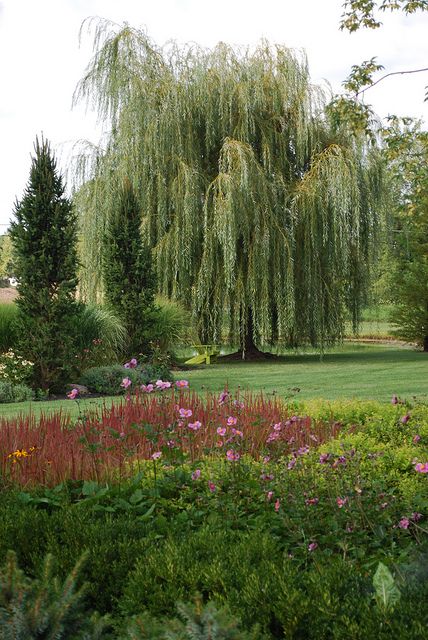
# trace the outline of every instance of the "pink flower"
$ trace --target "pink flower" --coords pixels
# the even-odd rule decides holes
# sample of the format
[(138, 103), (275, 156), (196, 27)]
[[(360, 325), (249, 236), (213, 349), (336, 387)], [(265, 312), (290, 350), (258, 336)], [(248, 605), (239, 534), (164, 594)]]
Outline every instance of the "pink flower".
[(243, 402), (236, 400), (235, 399), (233, 403), (236, 408), (243, 409), (245, 405), (244, 404)]
[(263, 459), (263, 463), (266, 464), (270, 461), (270, 457), (268, 456), (264, 456)]
[(275, 501), (274, 510), (275, 508), (275, 512), (278, 512), (280, 508), (280, 502), (279, 498)]
[(120, 386), (124, 388), (124, 389), (128, 389), (132, 384), (132, 381), (127, 377), (124, 377)]
[(216, 431), (218, 435), (223, 436), (225, 436), (227, 431), (225, 427), (218, 427)]
[(289, 470), (293, 469), (296, 464), (297, 461), (296, 458), (293, 458), (288, 462), (287, 466), (287, 470), (288, 468)]
[(155, 452), (151, 456), (153, 460), (155, 460), (159, 459), (162, 455), (163, 454), (159, 451)]
[(196, 469), (192, 474), (191, 477), (194, 481), (198, 479), (201, 475), (201, 471), (200, 469)]
[(266, 495), (268, 501), (271, 501), (272, 498), (274, 493), (273, 491), (268, 491)]
[(282, 427), (282, 423), (280, 422), (273, 425), (273, 430), (276, 431), (280, 431)]
[(216, 490), (216, 486), (213, 482), (209, 481), (208, 483), (208, 487), (211, 493), (214, 493)]
[(411, 519), (416, 522), (420, 520), (422, 518), (422, 514), (417, 512), (413, 512), (411, 515)]
[(403, 518), (399, 521), (398, 526), (399, 528), (404, 529), (408, 529), (410, 522), (408, 518)]
[(175, 384), (177, 388), (188, 388), (189, 386), (189, 382), (186, 380), (177, 380)]
[(405, 414), (407, 415), (402, 416), (401, 421), (401, 423), (405, 424), (410, 420), (411, 416), (409, 414)]
[(302, 446), (304, 447), (300, 447), (297, 451), (297, 455), (304, 455), (308, 453), (310, 449), (309, 448), (308, 446)]
[(229, 416), (227, 419), (227, 425), (229, 426), (233, 426), (237, 424), (237, 418), (232, 416)]
[(398, 403), (398, 397), (394, 394), (391, 399), (391, 404), (393, 405), (397, 405)]
[(75, 399), (79, 393), (78, 389), (74, 388), (67, 394), (67, 397), (70, 399)]
[(147, 385), (142, 384), (141, 387), (140, 387), (143, 392), (150, 393), (154, 390), (154, 385), (150, 383)]
[(232, 451), (231, 449), (226, 452), (226, 456), (227, 460), (232, 461), (232, 462), (237, 461), (240, 459), (240, 454), (237, 452)]
[(132, 358), (129, 362), (131, 368), (136, 368), (138, 363), (136, 358)]
[(200, 421), (196, 421), (193, 423), (188, 423), (188, 428), (194, 431), (196, 431), (201, 428), (202, 425)]
[(181, 418), (187, 418), (192, 416), (193, 414), (192, 410), (190, 409), (179, 408), (179, 414)]
[(125, 432), (120, 432), (119, 435), (119, 437), (123, 439), (123, 437), (124, 439), (126, 435)]
[(426, 463), (417, 463), (414, 468), (415, 468), (416, 471), (420, 473), (428, 473), (428, 462)]
[(270, 433), (266, 441), (268, 443), (272, 442), (279, 439), (280, 435), (280, 433), (278, 432), (273, 432), (271, 433)]
[(243, 436), (243, 432), (234, 428), (232, 428), (232, 434), (235, 435), (236, 435), (242, 438)]
[(171, 387), (171, 382), (167, 381), (157, 380), (156, 383), (156, 387), (161, 390), (163, 390), (167, 389)]
[(219, 397), (218, 403), (221, 405), (225, 404), (224, 403), (228, 402), (230, 395), (228, 391), (227, 390), (223, 390), (225, 391), (222, 391)]
[(319, 458), (319, 462), (320, 464), (324, 464), (329, 460), (330, 456), (330, 454), (328, 453), (323, 453), (325, 454), (321, 454)]
[(347, 499), (346, 497), (344, 498), (337, 497), (336, 500), (336, 502), (339, 508), (341, 508), (347, 503)]
[(415, 445), (416, 444), (421, 440), (421, 436), (419, 434), (415, 434), (413, 437), (412, 441)]
[(223, 441), (219, 440), (217, 440), (216, 443), (216, 447), (223, 447), (224, 443)]
[(312, 552), (318, 548), (318, 544), (315, 542), (313, 542), (308, 545), (308, 551)]

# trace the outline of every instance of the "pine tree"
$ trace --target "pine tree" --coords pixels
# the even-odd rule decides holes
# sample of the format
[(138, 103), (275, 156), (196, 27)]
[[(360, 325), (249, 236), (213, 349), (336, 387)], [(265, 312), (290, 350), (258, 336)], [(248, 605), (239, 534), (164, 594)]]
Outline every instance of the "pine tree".
[(34, 386), (45, 390), (56, 391), (61, 389), (71, 368), (73, 349), (72, 321), (77, 311), (75, 297), (77, 282), (77, 255), (76, 251), (77, 235), (76, 217), (69, 199), (64, 196), (64, 186), (48, 141), (36, 139), (35, 150), (28, 183), (21, 201), (16, 203), (14, 212), (16, 220), (12, 222), (10, 232), (16, 255), (16, 275), (19, 281), (18, 290), (19, 324), (20, 324), (18, 349), (26, 358), (34, 363)]
[(108, 219), (103, 248), (103, 276), (105, 299), (121, 319), (126, 327), (128, 335), (127, 357), (142, 353), (147, 353), (154, 307), (155, 279), (152, 267), (151, 252), (149, 247), (143, 243), (140, 230), (141, 220), (141, 210), (130, 182), (126, 179), (116, 191), (116, 199)]

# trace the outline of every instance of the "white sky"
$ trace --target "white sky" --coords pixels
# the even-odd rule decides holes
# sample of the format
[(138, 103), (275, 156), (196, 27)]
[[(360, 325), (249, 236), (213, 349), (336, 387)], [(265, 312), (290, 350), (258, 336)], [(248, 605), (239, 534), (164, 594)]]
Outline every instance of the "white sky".
[[(51, 142), (64, 171), (72, 142), (82, 139), (98, 142), (99, 132), (93, 114), (81, 108), (71, 110), (72, 93), (91, 56), (92, 42), (86, 37), (79, 49), (78, 34), (81, 23), (87, 16), (100, 16), (122, 24), (125, 20), (133, 26), (143, 26), (151, 38), (159, 45), (172, 38), (181, 42), (194, 41), (206, 46), (213, 46), (219, 41), (235, 44), (255, 44), (262, 36), (273, 42), (306, 50), (313, 82), (328, 81), (337, 92), (353, 65), (377, 56), (388, 72), (428, 66), (428, 14), (419, 13), (409, 17), (399, 14), (382, 14), (383, 28), (376, 30), (362, 30), (352, 34), (338, 30), (343, 0), (50, 0), (0, 0), (0, 225), (0, 233), (4, 232), (11, 217), (15, 197), (21, 198), (29, 175), (31, 153), (35, 137), (42, 132)], [(390, 113), (420, 117), (428, 121), (428, 103), (423, 102), (424, 88), (428, 83), (428, 72), (387, 79), (368, 91), (366, 99), (382, 118)]]

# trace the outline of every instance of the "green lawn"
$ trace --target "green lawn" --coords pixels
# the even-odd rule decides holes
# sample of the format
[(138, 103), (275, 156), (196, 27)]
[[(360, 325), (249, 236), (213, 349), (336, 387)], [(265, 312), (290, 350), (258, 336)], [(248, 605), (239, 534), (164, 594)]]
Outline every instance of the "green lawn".
[(409, 399), (414, 396), (428, 401), (428, 354), (408, 348), (400, 348), (396, 346), (351, 344), (339, 347), (324, 355), (323, 361), (316, 353), (303, 353), (286, 355), (273, 362), (216, 364), (185, 373), (195, 391), (200, 391), (205, 389), (217, 392), (224, 388), (225, 383), (233, 390), (239, 387), (269, 393), (275, 392), (281, 397), (288, 397), (293, 394), (292, 389), (297, 387), (301, 390), (296, 396), (301, 399), (323, 398), (329, 400), (341, 398), (373, 399), (381, 401), (389, 401), (393, 393)]
[[(274, 361), (254, 363), (239, 362), (214, 364), (182, 372), (176, 372), (176, 376), (189, 379), (191, 388), (199, 392), (209, 391), (220, 392), (227, 384), (232, 391), (239, 387), (243, 390), (261, 391), (270, 394), (274, 392), (283, 398), (294, 396), (302, 400), (317, 398), (329, 400), (345, 398), (371, 399), (388, 402), (394, 393), (401, 397), (410, 399), (414, 396), (421, 400), (428, 401), (428, 354), (408, 348), (401, 348), (394, 345), (377, 345), (349, 344), (334, 349), (324, 355), (323, 360), (315, 353), (294, 353), (282, 356)], [(74, 417), (78, 416), (79, 409), (75, 401), (65, 400), (52, 402), (30, 402), (0, 405), (0, 416), (8, 417), (28, 412), (45, 413), (60, 409), (71, 412)], [(101, 406), (104, 402), (109, 406), (111, 401), (121, 401), (118, 397), (81, 401), (80, 406), (83, 411)], [(301, 392), (295, 394), (291, 389), (299, 387)]]

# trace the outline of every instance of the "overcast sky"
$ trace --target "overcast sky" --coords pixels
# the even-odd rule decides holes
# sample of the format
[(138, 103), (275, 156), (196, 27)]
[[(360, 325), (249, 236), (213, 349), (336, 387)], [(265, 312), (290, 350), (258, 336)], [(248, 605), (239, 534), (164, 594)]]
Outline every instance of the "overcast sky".
[[(329, 81), (335, 91), (340, 91), (341, 83), (349, 73), (351, 66), (376, 56), (389, 72), (428, 66), (428, 14), (419, 13), (408, 17), (398, 14), (382, 14), (383, 28), (373, 31), (365, 29), (351, 35), (338, 30), (343, 0), (50, 0), (0, 0), (0, 132), (1, 148), (0, 171), (0, 224), (7, 225), (11, 217), (15, 197), (21, 198), (29, 174), (30, 158), (35, 137), (42, 132), (51, 141), (64, 171), (73, 141), (85, 138), (97, 143), (99, 134), (94, 115), (83, 108), (71, 109), (72, 93), (90, 58), (92, 42), (87, 36), (79, 47), (78, 35), (81, 23), (87, 16), (102, 16), (120, 24), (125, 21), (134, 26), (143, 26), (157, 45), (174, 38), (180, 42), (194, 41), (205, 46), (213, 46), (219, 41), (235, 44), (255, 44), (262, 36), (272, 42), (306, 50), (313, 82)], [(366, 99), (382, 118), (391, 113), (421, 117), (428, 121), (428, 103), (423, 102), (424, 88), (428, 83), (428, 73), (386, 79), (368, 92)], [(0, 233), (5, 231), (6, 226), (0, 226)]]

